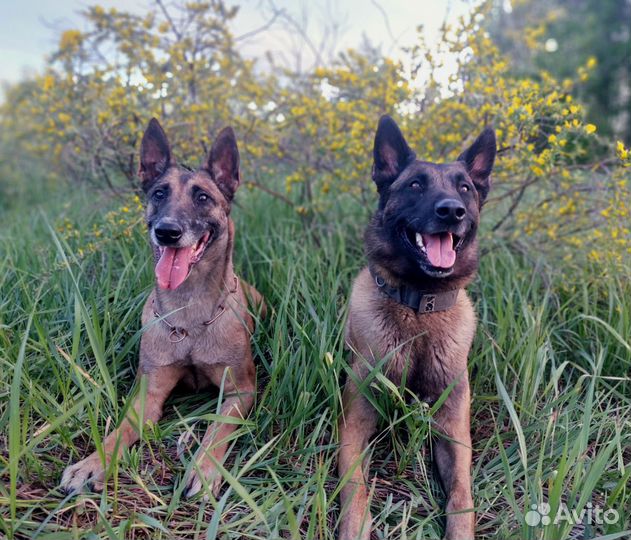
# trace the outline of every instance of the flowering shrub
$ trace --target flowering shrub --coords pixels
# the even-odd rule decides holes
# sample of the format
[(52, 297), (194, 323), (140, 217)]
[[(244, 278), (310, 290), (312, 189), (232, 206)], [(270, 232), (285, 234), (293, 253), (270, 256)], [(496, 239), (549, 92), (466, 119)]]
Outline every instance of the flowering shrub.
[[(550, 250), (569, 259), (579, 252), (587, 254), (591, 260), (621, 263), (631, 255), (629, 171), (627, 167), (629, 156), (621, 142), (616, 143), (616, 157), (612, 142), (599, 138), (597, 126), (583, 121), (585, 111), (573, 97), (574, 81), (556, 81), (549, 73), (541, 72), (537, 80), (511, 75), (508, 63), (478, 24), (487, 7), (483, 5), (468, 22), (462, 20), (459, 28), (446, 28), (441, 46), (459, 56), (458, 71), (452, 78), (447, 89), (453, 96), (425, 104), (422, 115), (409, 118), (407, 131), (416, 137), (415, 147), (423, 149), (422, 155), (435, 159), (455, 159), (462, 148), (462, 137), (473, 138), (483, 124), (492, 124), (497, 131), (499, 155), (494, 172), (494, 191), (488, 203), (497, 219), (492, 228), (514, 240), (536, 245), (538, 250)], [(583, 80), (596, 66), (591, 58), (577, 72), (577, 81)], [(424, 54), (427, 62), (432, 62), (431, 54), (419, 46), (414, 54)]]
[(73, 256), (80, 260), (99, 252), (104, 251), (103, 248), (110, 243), (118, 241), (122, 238), (131, 238), (135, 232), (144, 233), (144, 230), (140, 227), (144, 220), (144, 208), (138, 195), (132, 195), (119, 207), (106, 213), (102, 220), (98, 220), (89, 227), (78, 224), (66, 217), (61, 218), (56, 225), (56, 231), (60, 238), (66, 242), (72, 249)]
[[(261, 72), (255, 62), (241, 58), (228, 25), (236, 12), (219, 1), (186, 3), (182, 8), (157, 8), (143, 16), (92, 6), (84, 12), (89, 31), (65, 31), (44, 75), (11, 88), (0, 112), (0, 128), (10, 164), (24, 156), (46, 163), (47, 169), (78, 180), (94, 180), (119, 190), (126, 182), (135, 187), (136, 155), (141, 134), (150, 116), (159, 116), (170, 135), (178, 158), (195, 166), (217, 129), (231, 123), (239, 135), (245, 183), (272, 193), (314, 220), (339, 196), (372, 202), (371, 151), (377, 117), (387, 111), (395, 116), (421, 159), (453, 160), (487, 123), (496, 128), (499, 150), (494, 176), (494, 190), (487, 204), (495, 234), (570, 258), (580, 252), (594, 262), (621, 262), (631, 254), (629, 151), (621, 142), (602, 140), (596, 125), (584, 122), (584, 110), (574, 97), (574, 80), (558, 81), (543, 71), (535, 79), (516, 75), (482, 26), (489, 4), (484, 4), (456, 25), (444, 28), (440, 45), (430, 48), (421, 40), (407, 51), (407, 67), (372, 50), (345, 52), (334, 65), (320, 67), (305, 75), (278, 70), (279, 76)], [(445, 83), (438, 76), (445, 53), (457, 57), (457, 69)], [(546, 33), (534, 28), (525, 35), (529, 47), (538, 48)], [(591, 58), (576, 72), (576, 82), (589, 77), (597, 62)], [(431, 74), (424, 85), (413, 83), (421, 67)]]

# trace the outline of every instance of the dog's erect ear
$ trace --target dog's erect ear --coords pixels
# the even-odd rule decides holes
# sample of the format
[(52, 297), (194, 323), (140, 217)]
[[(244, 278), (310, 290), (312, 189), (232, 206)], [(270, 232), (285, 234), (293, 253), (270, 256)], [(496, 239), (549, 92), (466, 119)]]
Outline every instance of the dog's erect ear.
[(373, 180), (377, 185), (379, 192), (390, 185), (408, 164), (416, 157), (413, 151), (409, 147), (404, 137), (395, 121), (389, 115), (383, 115), (380, 119), (375, 137), (373, 155), (374, 153), (374, 161), (372, 174)]
[(210, 174), (213, 179), (228, 201), (231, 201), (240, 182), (239, 163), (240, 159), (235, 134), (231, 127), (225, 127), (218, 135), (207, 157), (204, 167)]
[(483, 131), (469, 148), (460, 155), (458, 160), (464, 163), (470, 177), (474, 184), (479, 195), (480, 205), (484, 202), (491, 188), (491, 181), (490, 176), (493, 166), (497, 150), (495, 133), (492, 128), (486, 127)]
[(172, 163), (172, 158), (169, 143), (165, 133), (157, 119), (152, 118), (149, 123), (141, 141), (139, 175), (142, 182), (142, 188), (146, 192), (150, 186)]

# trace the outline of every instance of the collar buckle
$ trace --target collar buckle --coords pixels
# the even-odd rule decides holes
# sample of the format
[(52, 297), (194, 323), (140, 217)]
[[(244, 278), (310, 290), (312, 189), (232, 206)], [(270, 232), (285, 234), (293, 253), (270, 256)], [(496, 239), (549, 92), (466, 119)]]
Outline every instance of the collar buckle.
[(427, 313), (434, 312), (436, 308), (436, 295), (430, 294), (422, 295), (419, 306), (419, 312)]

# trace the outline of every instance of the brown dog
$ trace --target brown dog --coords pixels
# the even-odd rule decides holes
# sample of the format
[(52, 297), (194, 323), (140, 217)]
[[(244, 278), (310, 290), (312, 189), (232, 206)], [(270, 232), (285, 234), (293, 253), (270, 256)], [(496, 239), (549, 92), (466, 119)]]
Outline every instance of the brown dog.
[[(155, 271), (157, 286), (150, 295), (143, 311), (142, 322), (146, 330), (142, 337), (140, 351), (140, 373), (147, 381), (146, 396), (136, 398), (132, 413), (104, 441), (105, 463), (97, 452), (65, 470), (60, 486), (69, 492), (77, 492), (89, 483), (96, 489), (101, 489), (105, 469), (114, 454), (120, 455), (123, 449), (137, 441), (139, 423), (149, 421), (157, 422), (162, 414), (163, 404), (179, 381), (195, 389), (223, 385), (224, 399), (221, 409), (221, 416), (244, 418), (252, 407), (255, 395), (255, 374), (249, 338), (255, 324), (248, 310), (247, 298), (264, 314), (265, 308), (261, 294), (234, 275), (232, 259), (234, 228), (230, 215), (232, 199), (239, 184), (239, 156), (235, 135), (230, 127), (221, 131), (202, 167), (195, 171), (177, 165), (173, 159), (167, 137), (156, 119), (151, 119), (142, 141), (139, 173), (147, 199), (146, 218), (156, 262)], [(185, 496), (191, 497), (208, 485), (216, 496), (221, 478), (215, 465), (223, 460), (230, 435), (236, 427), (234, 423), (217, 422), (208, 427), (186, 486)]]
[(434, 456), (447, 496), (447, 515), (446, 538), (452, 540), (471, 540), (474, 536), (474, 517), (470, 483), (471, 449), (470, 426), (470, 397), (467, 367), (467, 356), (475, 333), (476, 321), (471, 302), (463, 288), (473, 279), (478, 263), (476, 235), (481, 207), (490, 189), (490, 175), (496, 152), (495, 133), (489, 128), (454, 163), (436, 164), (417, 160), (394, 121), (386, 115), (380, 121), (375, 138), (373, 176), (380, 195), (379, 206), (365, 234), (368, 265), (358, 276), (353, 287), (347, 324), (347, 343), (353, 352), (352, 365), (353, 375), (348, 379), (343, 396), (344, 411), (339, 426), (340, 435), (339, 476), (350, 479), (341, 490), (340, 540), (369, 539), (372, 521), (362, 464), (365, 450), (377, 424), (376, 412), (358, 386), (377, 362), (386, 359), (386, 374), (397, 386), (403, 383), (423, 401), (432, 404), (447, 390), (448, 396), (433, 418), (437, 430), (443, 434), (434, 444)]

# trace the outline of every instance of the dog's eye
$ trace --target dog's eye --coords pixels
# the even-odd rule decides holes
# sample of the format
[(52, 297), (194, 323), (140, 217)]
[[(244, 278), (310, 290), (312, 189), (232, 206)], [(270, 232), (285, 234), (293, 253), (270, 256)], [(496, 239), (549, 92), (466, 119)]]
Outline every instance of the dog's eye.
[(210, 199), (210, 198), (206, 193), (200, 192), (197, 196), (197, 201), (201, 203), (205, 203), (209, 201)]
[(153, 193), (152, 198), (155, 201), (159, 201), (165, 198), (166, 197), (166, 193), (164, 190), (158, 189)]
[(468, 184), (462, 184), (460, 187), (460, 192), (465, 193), (466, 193), (472, 190)]
[(410, 187), (414, 189), (420, 189), (421, 187), (421, 185), (419, 181), (417, 180), (415, 180), (410, 183)]

